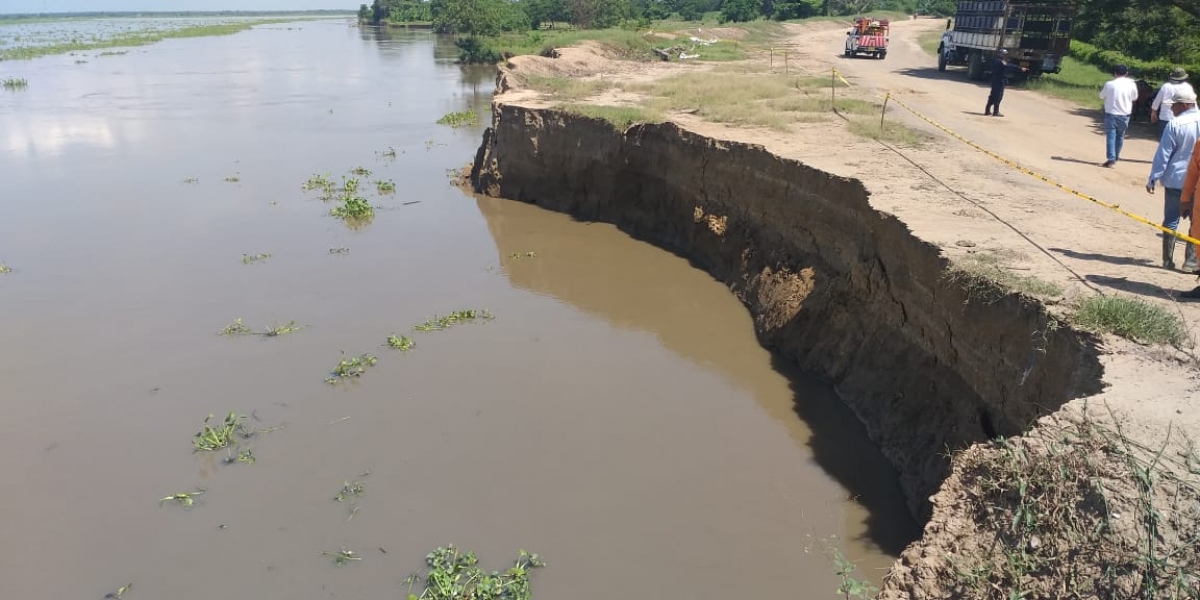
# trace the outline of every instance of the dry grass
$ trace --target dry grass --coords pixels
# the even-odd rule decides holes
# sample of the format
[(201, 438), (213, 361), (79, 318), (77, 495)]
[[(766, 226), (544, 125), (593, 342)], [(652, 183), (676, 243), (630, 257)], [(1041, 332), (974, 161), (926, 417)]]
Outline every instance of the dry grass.
[(635, 123), (654, 123), (663, 121), (661, 114), (643, 107), (625, 106), (591, 105), (585, 104), (571, 103), (554, 106), (555, 109), (587, 117), (599, 119), (606, 121), (619, 131), (623, 131)]
[[(1022, 258), (1020, 254), (1004, 251), (985, 251), (970, 255), (956, 262), (948, 277), (966, 288), (970, 297), (987, 302), (993, 302), (999, 299), (1007, 290), (1038, 298), (1045, 299), (1060, 297), (1064, 292), (1062, 286), (1033, 276), (1019, 274), (1012, 272), (1010, 263)], [(861, 125), (878, 130), (878, 120)], [(851, 128), (855, 127), (855, 122), (851, 122)]]
[(534, 90), (547, 96), (552, 99), (566, 101), (578, 101), (598, 94), (617, 86), (613, 79), (593, 78), (583, 78), (548, 76), (525, 74), (518, 75), (513, 72), (521, 87)]

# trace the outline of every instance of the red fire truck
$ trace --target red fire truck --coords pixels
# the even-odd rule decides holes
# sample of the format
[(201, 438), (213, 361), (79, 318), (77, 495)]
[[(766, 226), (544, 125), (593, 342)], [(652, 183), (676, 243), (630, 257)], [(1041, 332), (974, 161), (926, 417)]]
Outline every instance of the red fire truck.
[(854, 26), (847, 34), (844, 57), (854, 57), (860, 55), (867, 55), (882, 59), (886, 57), (889, 38), (889, 20), (882, 18), (859, 17), (855, 19)]

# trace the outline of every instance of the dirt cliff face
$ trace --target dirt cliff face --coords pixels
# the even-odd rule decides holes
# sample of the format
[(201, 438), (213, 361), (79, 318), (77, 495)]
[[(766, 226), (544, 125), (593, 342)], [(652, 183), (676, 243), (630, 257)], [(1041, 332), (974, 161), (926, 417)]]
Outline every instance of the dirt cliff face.
[(1037, 419), (1073, 398), (1099, 392), (1101, 371), (1092, 339), (1053, 320), (1038, 303), (993, 289), (980, 293), (985, 281), (966, 286), (946, 278), (948, 264), (936, 247), (916, 239), (898, 219), (871, 208), (865, 186), (771, 154), (758, 146), (713, 140), (669, 124), (637, 125), (621, 133), (606, 122), (547, 109), (533, 109), (496, 103), (493, 126), (485, 134), (470, 176), (478, 192), (532, 203), (588, 220), (611, 222), (633, 236), (679, 254), (725, 283), (751, 310), (761, 342), (801, 368), (829, 380), (866, 425), (870, 435), (899, 470), (913, 513), (928, 518), (928, 499), (948, 474), (946, 452), (998, 436), (1019, 435)]

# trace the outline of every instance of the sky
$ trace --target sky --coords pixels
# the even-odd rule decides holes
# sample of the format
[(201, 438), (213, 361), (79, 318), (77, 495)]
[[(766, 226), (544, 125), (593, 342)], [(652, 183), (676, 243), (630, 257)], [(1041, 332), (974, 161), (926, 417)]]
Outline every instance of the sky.
[(204, 11), (227, 10), (275, 10), (340, 9), (355, 10), (363, 0), (0, 0), (0, 14), (27, 13), (126, 11)]

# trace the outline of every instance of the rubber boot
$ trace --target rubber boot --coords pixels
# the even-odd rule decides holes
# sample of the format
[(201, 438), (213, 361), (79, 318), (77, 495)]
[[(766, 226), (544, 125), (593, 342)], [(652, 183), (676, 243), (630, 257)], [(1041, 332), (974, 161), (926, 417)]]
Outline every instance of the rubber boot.
[(1200, 270), (1200, 265), (1197, 260), (1197, 251), (1195, 245), (1189, 243), (1185, 243), (1185, 258), (1183, 263), (1182, 270), (1187, 273), (1194, 273)]
[(1164, 234), (1163, 237), (1162, 257), (1163, 267), (1169, 270), (1174, 270), (1175, 266), (1173, 258), (1173, 254), (1177, 239), (1173, 236)]

